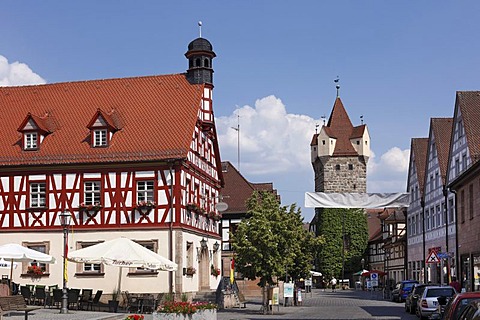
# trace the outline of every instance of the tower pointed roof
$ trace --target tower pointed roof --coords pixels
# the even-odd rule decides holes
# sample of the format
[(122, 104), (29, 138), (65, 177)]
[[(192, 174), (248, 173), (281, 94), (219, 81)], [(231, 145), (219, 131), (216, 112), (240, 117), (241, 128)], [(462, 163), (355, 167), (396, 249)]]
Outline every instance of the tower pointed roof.
[(354, 128), (342, 102), (339, 96), (336, 99), (325, 130), (329, 136), (337, 139), (333, 156), (353, 156), (358, 155), (357, 151), (353, 147), (350, 141), (351, 136), (354, 132)]

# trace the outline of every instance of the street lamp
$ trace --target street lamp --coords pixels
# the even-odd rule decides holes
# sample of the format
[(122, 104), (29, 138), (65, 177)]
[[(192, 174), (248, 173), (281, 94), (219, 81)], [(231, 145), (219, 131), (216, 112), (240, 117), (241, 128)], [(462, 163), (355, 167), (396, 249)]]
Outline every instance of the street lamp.
[(362, 270), (362, 272), (365, 268), (364, 269), (365, 264), (365, 260), (363, 257), (361, 260)]
[(63, 279), (62, 298), (62, 302), (60, 312), (62, 314), (68, 313), (68, 303), (67, 280), (66, 270), (67, 256), (67, 246), (68, 228), (71, 222), (71, 213), (66, 210), (59, 214), (60, 223), (63, 229)]

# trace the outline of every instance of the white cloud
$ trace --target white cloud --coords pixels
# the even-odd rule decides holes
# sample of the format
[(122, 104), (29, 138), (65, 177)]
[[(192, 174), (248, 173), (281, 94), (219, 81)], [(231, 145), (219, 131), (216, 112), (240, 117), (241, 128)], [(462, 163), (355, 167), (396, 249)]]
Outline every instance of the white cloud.
[(32, 71), (29, 66), (23, 63), (18, 62), (9, 63), (7, 59), (4, 56), (0, 55), (0, 86), (17, 86), (22, 85), (43, 84), (47, 82), (37, 74)]
[[(313, 191), (313, 185), (314, 175), (310, 160), (310, 143), (315, 130), (315, 125), (323, 123), (321, 119), (314, 119), (308, 116), (288, 113), (285, 106), (280, 99), (274, 96), (270, 96), (256, 100), (254, 107), (246, 105), (238, 108), (231, 115), (217, 118), (216, 120), (222, 160), (229, 160), (237, 167), (237, 131), (232, 128), (237, 128), (238, 120), (237, 115), (240, 115), (240, 166), (242, 174), (249, 180), (253, 182), (272, 182), (281, 195), (283, 204), (296, 203), (302, 207), (304, 200), (304, 192)], [(368, 172), (367, 184), (368, 192), (400, 192), (405, 190), (409, 158), (409, 150), (402, 150), (397, 147), (393, 147), (377, 159), (373, 150), (368, 165)], [(303, 208), (303, 212), (308, 214), (311, 210)]]

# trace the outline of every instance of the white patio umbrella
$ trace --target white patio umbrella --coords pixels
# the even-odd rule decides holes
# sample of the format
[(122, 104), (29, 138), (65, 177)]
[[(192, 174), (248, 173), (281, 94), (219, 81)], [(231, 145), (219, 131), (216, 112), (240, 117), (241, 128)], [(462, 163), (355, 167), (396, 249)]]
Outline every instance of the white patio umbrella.
[(2, 257), (0, 260), (0, 269), (11, 269), (13, 267), (15, 270), (19, 264), (14, 262), (12, 267), (12, 262), (10, 261), (4, 260)]
[(117, 290), (120, 290), (122, 271), (122, 267), (140, 267), (154, 270), (171, 271), (177, 270), (177, 264), (173, 262), (129, 239), (123, 237), (110, 240), (68, 253), (67, 260), (78, 263), (102, 263), (106, 265), (121, 267), (120, 268)]
[(48, 264), (55, 263), (55, 258), (47, 254), (34, 250), (28, 248), (15, 243), (9, 243), (11, 244), (0, 245), (0, 258), (10, 262), (10, 279), (12, 283), (12, 279), (14, 262), (28, 262), (35, 261)]

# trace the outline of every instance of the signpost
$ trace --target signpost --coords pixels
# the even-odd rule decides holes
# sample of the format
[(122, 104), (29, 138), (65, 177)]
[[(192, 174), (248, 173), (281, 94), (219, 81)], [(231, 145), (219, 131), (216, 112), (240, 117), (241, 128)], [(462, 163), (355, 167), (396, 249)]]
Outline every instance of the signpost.
[(293, 301), (294, 293), (294, 284), (292, 283), (284, 283), (284, 308), (286, 305), (287, 298), (292, 298)]
[(378, 273), (371, 273), (370, 276), (371, 283), (371, 287), (378, 287)]

